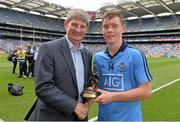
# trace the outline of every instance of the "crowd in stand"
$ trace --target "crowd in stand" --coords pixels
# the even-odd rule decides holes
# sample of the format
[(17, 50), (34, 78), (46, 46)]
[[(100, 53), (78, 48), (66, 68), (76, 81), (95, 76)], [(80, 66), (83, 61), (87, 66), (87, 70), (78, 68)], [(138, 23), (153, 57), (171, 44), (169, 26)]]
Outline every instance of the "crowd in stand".
[(92, 52), (94, 53), (100, 51), (101, 51), (101, 50), (106, 48), (106, 45), (104, 44), (95, 44), (89, 43), (91, 44), (84, 44), (84, 46)]
[(0, 39), (0, 51), (9, 51), (13, 50), (17, 47), (21, 46), (22, 45), (27, 46), (28, 45), (32, 45), (32, 42), (28, 41), (23, 41), (10, 39), (3, 40), (5, 39)]
[[(141, 44), (137, 43), (139, 44), (129, 44), (132, 46), (140, 49), (144, 52), (147, 57), (175, 57), (180, 58), (180, 43), (166, 43), (158, 44), (160, 43), (152, 44)], [(86, 47), (93, 52), (97, 52), (98, 51), (106, 48), (105, 45), (106, 44), (85, 44)]]
[[(180, 57), (180, 43), (151, 43), (143, 44), (137, 43), (139, 44), (131, 44), (133, 43), (129, 44), (140, 49), (144, 52), (147, 57)], [(24, 45), (22, 46), (27, 47), (28, 45), (32, 45), (32, 41), (26, 41), (12, 40), (8, 40), (10, 39), (4, 40), (0, 39), (0, 51), (7, 51), (15, 50), (15, 47), (19, 47), (20, 45)], [(98, 51), (106, 48), (105, 45), (106, 44), (96, 43), (84, 43), (84, 44), (89, 50), (93, 52), (97, 52)], [(33, 46), (37, 47), (37, 50), (41, 43), (43, 42), (34, 42)], [(101, 39), (100, 41), (102, 41)]]
[(162, 44), (157, 43), (155, 44), (135, 44), (134, 46), (140, 49), (144, 52), (147, 57), (180, 57), (180, 43), (160, 43)]
[(23, 46), (23, 47), (27, 47), (29, 45), (33, 45), (33, 46), (38, 48), (41, 44), (43, 42), (35, 41), (36, 42), (28, 41), (22, 41), (24, 40), (20, 41), (22, 40), (7, 39), (3, 40), (5, 39), (0, 39), (0, 52), (5, 51), (5, 52), (9, 52), (16, 49), (16, 47)]
[[(180, 57), (180, 43), (151, 43), (143, 44), (137, 43), (139, 44), (131, 44), (133, 43), (129, 44), (140, 49), (144, 52), (147, 57)], [(20, 45), (24, 45), (22, 46), (27, 47), (28, 45), (32, 45), (32, 41), (26, 41), (12, 40), (8, 40), (10, 39), (4, 40), (0, 39), (0, 51), (8, 51), (15, 50), (15, 47), (19, 47)], [(106, 44), (96, 43), (84, 43), (84, 44), (89, 50), (93, 52), (97, 52), (98, 51), (106, 48), (105, 45)], [(34, 42), (34, 46), (38, 48), (41, 44), (43, 42)], [(104, 40), (98, 40), (102, 42)], [(90, 40), (87, 42), (91, 42)], [(86, 39), (85, 41), (87, 41)]]

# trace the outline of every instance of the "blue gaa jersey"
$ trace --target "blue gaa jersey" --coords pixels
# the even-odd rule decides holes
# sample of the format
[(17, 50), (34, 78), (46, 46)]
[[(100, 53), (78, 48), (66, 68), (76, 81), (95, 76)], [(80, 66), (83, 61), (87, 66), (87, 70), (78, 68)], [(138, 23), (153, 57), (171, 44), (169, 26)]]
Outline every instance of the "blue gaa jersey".
[[(135, 88), (144, 83), (148, 82), (152, 80), (152, 78), (149, 71), (147, 62), (145, 57), (143, 53), (139, 50), (135, 48), (129, 46), (124, 42), (123, 41), (122, 45), (117, 53), (112, 57), (110, 55), (108, 51), (109, 50), (101, 51), (95, 54), (95, 58), (94, 61), (96, 65), (97, 72), (99, 73), (99, 82), (98, 84), (100, 88), (101, 89), (112, 92), (122, 92), (130, 90)], [(142, 117), (140, 101), (126, 101), (124, 102), (112, 102), (108, 104), (102, 105), (104, 104), (99, 104), (99, 108), (98, 121), (142, 121)]]

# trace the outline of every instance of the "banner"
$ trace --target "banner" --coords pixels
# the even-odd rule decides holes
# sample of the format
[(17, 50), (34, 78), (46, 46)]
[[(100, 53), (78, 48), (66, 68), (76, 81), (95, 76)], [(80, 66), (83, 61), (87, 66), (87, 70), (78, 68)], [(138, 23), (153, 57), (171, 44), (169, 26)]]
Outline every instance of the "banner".
[(89, 16), (89, 19), (93, 21), (96, 19), (96, 12), (92, 12), (91, 11), (87, 12)]

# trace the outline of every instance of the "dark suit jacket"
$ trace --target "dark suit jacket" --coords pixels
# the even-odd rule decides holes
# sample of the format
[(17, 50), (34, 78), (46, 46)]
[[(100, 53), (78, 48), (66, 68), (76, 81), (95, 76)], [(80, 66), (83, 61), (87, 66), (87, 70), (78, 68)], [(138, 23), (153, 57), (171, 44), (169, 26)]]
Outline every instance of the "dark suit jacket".
[[(41, 45), (35, 65), (35, 92), (38, 98), (36, 106), (29, 119), (30, 121), (39, 120), (50, 121), (54, 120), (59, 121), (63, 120), (64, 121), (71, 121), (75, 120), (77, 121), (78, 119), (74, 112), (73, 112), (77, 103), (78, 99), (78, 90), (76, 78), (75, 69), (70, 50), (67, 41), (65, 37), (63, 37), (63, 38), (43, 44)], [(90, 71), (91, 61), (92, 54), (86, 49), (84, 47), (82, 50), (82, 54), (84, 69), (85, 83), (87, 83)]]

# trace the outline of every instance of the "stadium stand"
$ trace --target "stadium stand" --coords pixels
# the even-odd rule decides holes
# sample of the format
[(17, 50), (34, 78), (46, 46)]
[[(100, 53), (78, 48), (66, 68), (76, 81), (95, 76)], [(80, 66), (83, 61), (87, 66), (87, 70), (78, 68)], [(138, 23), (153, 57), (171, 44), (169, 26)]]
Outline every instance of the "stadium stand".
[[(65, 30), (63, 24), (64, 19), (56, 18), (51, 18), (46, 16), (40, 15), (31, 14), (27, 12), (22, 12), (14, 10), (10, 8), (0, 8), (0, 51), (12, 50), (18, 46), (23, 45), (32, 45), (38, 47), (41, 43), (55, 39), (64, 36)], [(141, 49), (145, 52), (146, 56), (150, 56), (180, 57), (180, 15), (176, 14), (165, 16), (158, 16), (147, 18), (141, 18), (130, 20), (126, 19), (127, 28), (127, 32), (123, 34), (123, 39), (127, 42), (136, 47)], [(88, 32), (84, 40), (84, 44), (93, 52), (100, 50), (105, 48), (105, 43), (101, 31), (101, 23), (97, 21), (91, 21)], [(123, 14), (123, 16), (127, 16)]]
[(29, 26), (30, 27), (44, 29), (56, 31), (64, 31), (63, 20), (59, 19), (52, 18), (43, 16), (30, 14), (26, 12), (21, 12), (9, 9), (4, 8), (0, 8), (0, 19), (1, 17), (0, 22), (3, 23), (17, 25)]

